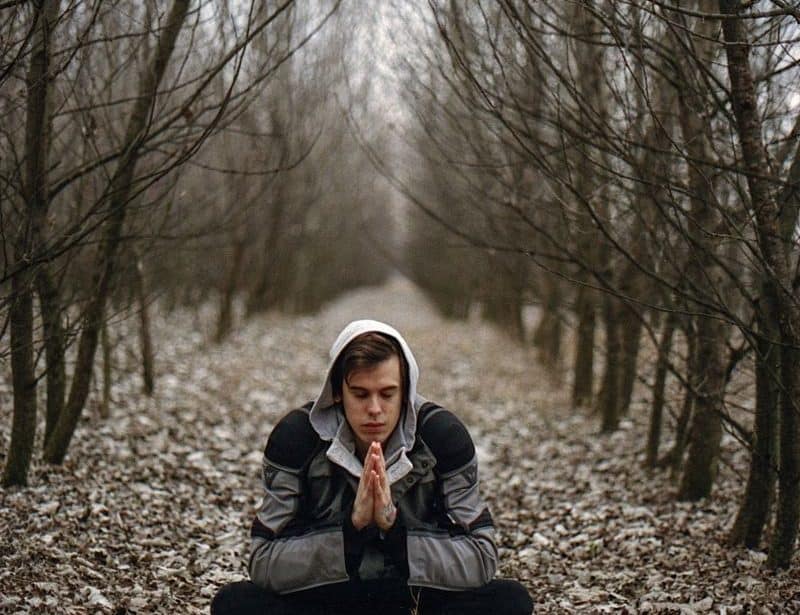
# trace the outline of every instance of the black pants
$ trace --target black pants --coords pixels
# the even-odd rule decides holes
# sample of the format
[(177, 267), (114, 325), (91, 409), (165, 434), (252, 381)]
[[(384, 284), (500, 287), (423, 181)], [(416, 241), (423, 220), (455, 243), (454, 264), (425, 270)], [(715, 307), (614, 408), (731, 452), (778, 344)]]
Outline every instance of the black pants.
[(373, 582), (349, 582), (279, 595), (268, 593), (247, 580), (226, 585), (216, 595), (211, 604), (211, 615), (357, 615), (362, 613), (372, 615), (408, 615), (415, 606), (417, 615), (530, 615), (534, 606), (526, 589), (516, 581), (506, 580), (493, 580), (489, 584), (476, 589), (461, 591), (446, 591)]

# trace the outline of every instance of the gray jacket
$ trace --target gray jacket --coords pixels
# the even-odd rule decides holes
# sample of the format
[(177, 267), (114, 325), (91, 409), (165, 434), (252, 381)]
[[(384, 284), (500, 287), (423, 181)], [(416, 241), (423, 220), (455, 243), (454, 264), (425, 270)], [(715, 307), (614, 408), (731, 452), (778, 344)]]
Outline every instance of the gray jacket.
[[(497, 556), (492, 518), (478, 490), (478, 471), (474, 445), (465, 427), (452, 413), (426, 401), (415, 392), (419, 370), (410, 349), (397, 331), (378, 321), (357, 321), (346, 328), (333, 345), (327, 379), (316, 401), (285, 416), (275, 427), (266, 446), (263, 465), (265, 495), (253, 522), (249, 570), (252, 581), (268, 590), (285, 593), (348, 580), (401, 579), (409, 585), (455, 590), (480, 586), (488, 582), (496, 572)], [(393, 528), (386, 534), (373, 527), (358, 531), (351, 525), (350, 514), (362, 467), (342, 407), (334, 402), (330, 384), (330, 369), (337, 356), (354, 337), (366, 331), (380, 331), (398, 339), (409, 367), (409, 400), (397, 428), (386, 444), (387, 475), (399, 514)]]

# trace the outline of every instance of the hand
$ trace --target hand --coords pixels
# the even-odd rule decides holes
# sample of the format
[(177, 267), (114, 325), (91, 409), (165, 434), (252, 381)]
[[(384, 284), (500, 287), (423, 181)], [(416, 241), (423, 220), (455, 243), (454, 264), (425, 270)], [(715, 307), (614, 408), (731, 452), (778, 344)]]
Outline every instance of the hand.
[(373, 445), (377, 444), (377, 452), (371, 453), (373, 458), (372, 463), (372, 478), (371, 482), (373, 487), (373, 517), (376, 524), (382, 531), (388, 531), (394, 524), (397, 514), (396, 508), (391, 498), (391, 491), (386, 471), (385, 462), (380, 444), (374, 442)]
[(391, 492), (385, 466), (385, 462), (380, 443), (374, 441), (365, 455), (364, 465), (355, 497), (351, 519), (354, 528), (359, 531), (371, 524), (375, 523), (381, 530), (388, 531), (394, 524), (397, 513), (396, 508), (391, 499)]
[(380, 444), (373, 442), (365, 456), (362, 472), (357, 489), (352, 511), (351, 520), (355, 529), (360, 531), (374, 521), (374, 489), (372, 485), (374, 472), (373, 470), (374, 456), (376, 445), (380, 450)]

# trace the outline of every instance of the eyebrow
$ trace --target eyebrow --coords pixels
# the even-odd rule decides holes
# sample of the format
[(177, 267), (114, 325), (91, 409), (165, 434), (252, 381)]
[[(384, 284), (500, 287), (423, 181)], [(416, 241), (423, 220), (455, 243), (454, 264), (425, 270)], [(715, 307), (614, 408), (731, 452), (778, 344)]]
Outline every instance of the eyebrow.
[[(377, 389), (382, 392), (398, 390), (400, 387), (396, 385), (390, 385)], [(364, 387), (357, 386), (353, 386), (348, 384), (348, 388), (353, 391), (368, 391), (368, 389)]]

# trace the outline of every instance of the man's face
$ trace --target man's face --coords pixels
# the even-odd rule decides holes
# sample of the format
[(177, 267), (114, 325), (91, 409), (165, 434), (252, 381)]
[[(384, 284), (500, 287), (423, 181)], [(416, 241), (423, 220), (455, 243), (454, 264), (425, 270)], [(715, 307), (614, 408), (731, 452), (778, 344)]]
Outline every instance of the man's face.
[(357, 452), (362, 457), (373, 441), (380, 442), (383, 447), (399, 421), (402, 402), (402, 386), (399, 357), (393, 356), (370, 368), (354, 371), (344, 380), (342, 388), (342, 400), (346, 419), (355, 436)]

